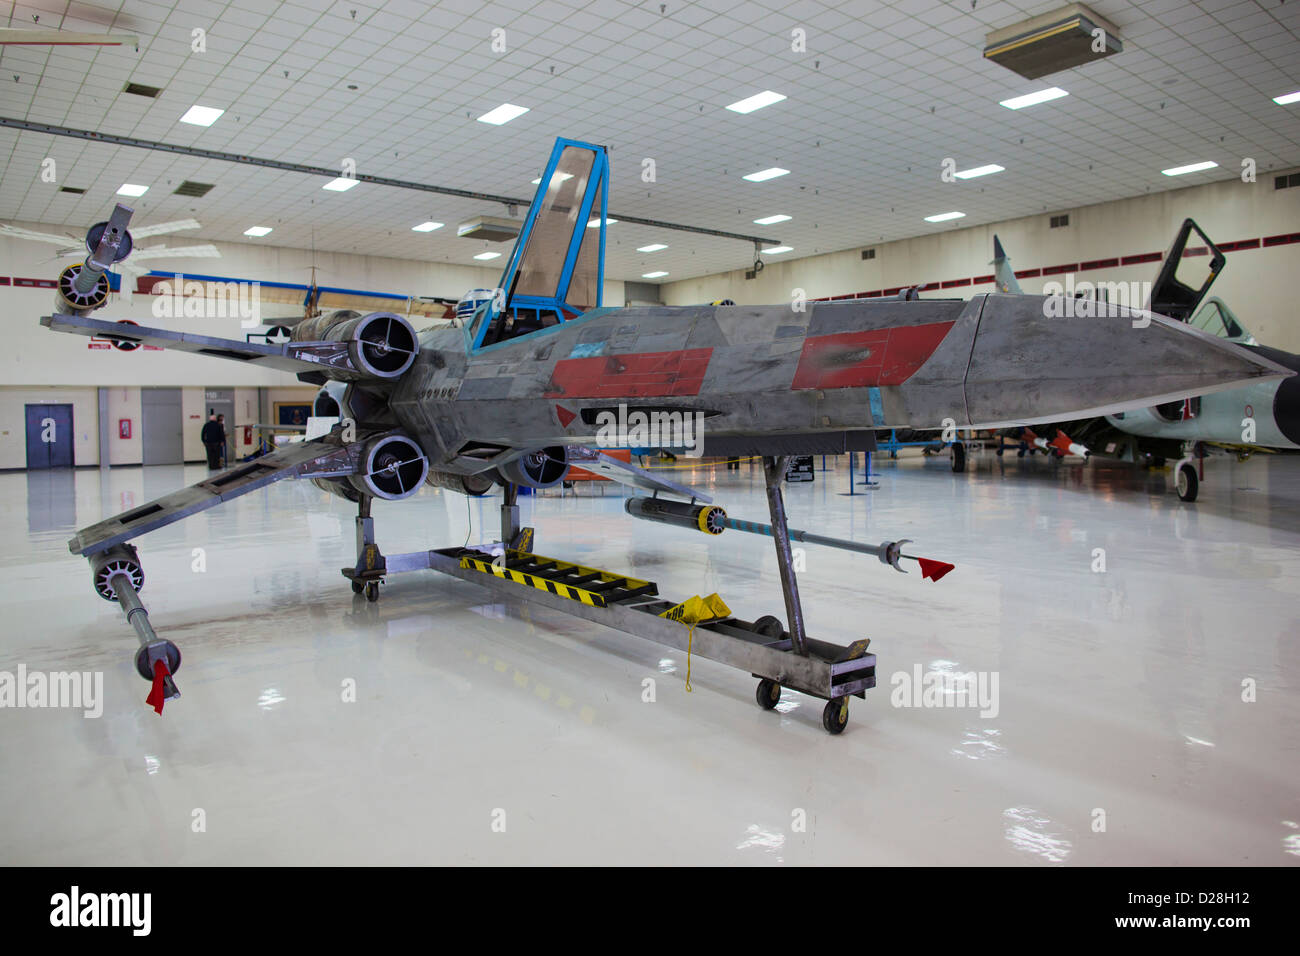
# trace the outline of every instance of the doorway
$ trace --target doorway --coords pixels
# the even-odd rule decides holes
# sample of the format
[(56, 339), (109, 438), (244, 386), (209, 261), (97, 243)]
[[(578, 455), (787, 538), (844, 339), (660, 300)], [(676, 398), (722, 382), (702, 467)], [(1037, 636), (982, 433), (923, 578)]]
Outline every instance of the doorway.
[(69, 404), (26, 404), (25, 409), (26, 433), (26, 460), (28, 469), (70, 468), (74, 465), (73, 444), (73, 406)]

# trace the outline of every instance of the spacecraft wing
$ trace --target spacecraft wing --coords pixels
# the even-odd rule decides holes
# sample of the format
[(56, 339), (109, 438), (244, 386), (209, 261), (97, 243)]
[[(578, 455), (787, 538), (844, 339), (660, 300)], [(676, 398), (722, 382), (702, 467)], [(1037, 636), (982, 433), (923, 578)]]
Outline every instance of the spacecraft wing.
[(89, 317), (58, 313), (40, 318), (42, 324), (55, 331), (105, 338), (200, 354), (293, 373), (320, 371), (323, 363), (305, 357), (304, 343), (255, 343), (173, 331), (120, 322), (98, 320)]
[(82, 529), (69, 542), (70, 552), (90, 556), (229, 500), (286, 478), (324, 478), (345, 476), (356, 473), (360, 444), (344, 445), (325, 439), (288, 445), (267, 455), (211, 476), (203, 481)]

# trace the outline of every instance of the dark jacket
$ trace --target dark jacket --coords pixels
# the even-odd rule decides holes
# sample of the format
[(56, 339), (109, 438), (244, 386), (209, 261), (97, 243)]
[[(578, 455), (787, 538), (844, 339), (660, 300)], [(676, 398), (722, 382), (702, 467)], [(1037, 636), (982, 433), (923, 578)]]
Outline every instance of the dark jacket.
[(206, 445), (213, 444), (224, 444), (224, 431), (218, 422), (210, 420), (204, 424), (201, 433), (201, 442)]

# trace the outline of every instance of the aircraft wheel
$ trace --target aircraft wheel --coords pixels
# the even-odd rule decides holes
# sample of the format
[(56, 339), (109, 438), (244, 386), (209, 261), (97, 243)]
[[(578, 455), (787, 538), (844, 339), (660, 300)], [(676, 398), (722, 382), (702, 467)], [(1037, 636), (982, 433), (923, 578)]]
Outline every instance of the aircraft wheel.
[(830, 699), (823, 710), (822, 721), (825, 730), (832, 735), (838, 735), (846, 728), (848, 719), (848, 697)]
[(361, 594), (365, 588), (364, 582), (359, 580), (353, 579), (351, 582), (351, 587), (354, 594)]
[(772, 710), (779, 701), (781, 692), (780, 684), (770, 679), (764, 678), (759, 681), (756, 692), (756, 699), (759, 706), (765, 710)]
[(960, 442), (954, 442), (952, 446), (952, 456), (951, 465), (953, 473), (960, 473), (965, 470), (966, 462), (966, 450), (964, 444)]
[(1186, 502), (1194, 502), (1197, 498), (1199, 481), (1194, 466), (1189, 463), (1184, 463), (1179, 467), (1176, 479), (1176, 487), (1179, 499)]
[(372, 602), (377, 601), (379, 594), (379, 582), (372, 581), (365, 584), (365, 592), (367, 601)]

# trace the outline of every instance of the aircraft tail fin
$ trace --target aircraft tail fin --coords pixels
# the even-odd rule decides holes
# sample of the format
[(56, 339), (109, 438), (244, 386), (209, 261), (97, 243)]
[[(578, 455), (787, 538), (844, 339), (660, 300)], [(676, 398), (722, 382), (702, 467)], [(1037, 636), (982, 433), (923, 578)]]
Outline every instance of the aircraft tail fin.
[(999, 292), (1015, 294), (1021, 294), (1022, 292), (1009, 258), (1006, 254), (998, 236), (994, 234), (994, 258), (991, 264), (995, 266), (995, 284)]

